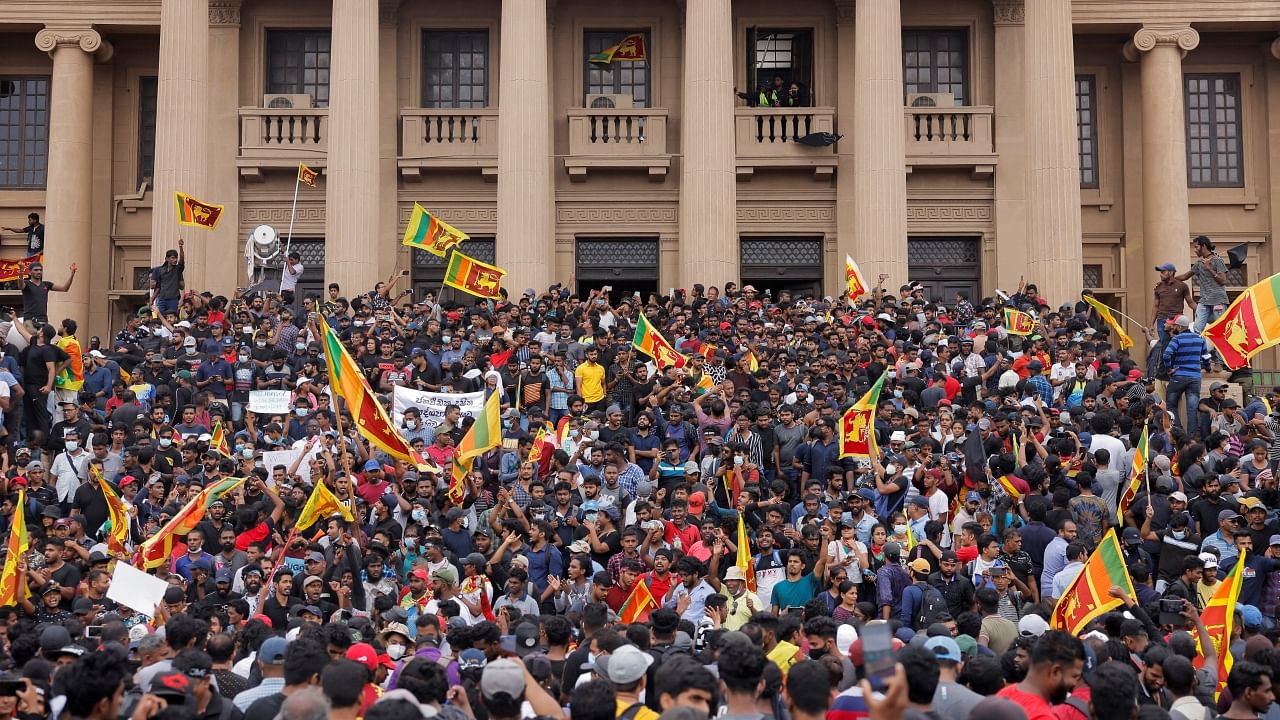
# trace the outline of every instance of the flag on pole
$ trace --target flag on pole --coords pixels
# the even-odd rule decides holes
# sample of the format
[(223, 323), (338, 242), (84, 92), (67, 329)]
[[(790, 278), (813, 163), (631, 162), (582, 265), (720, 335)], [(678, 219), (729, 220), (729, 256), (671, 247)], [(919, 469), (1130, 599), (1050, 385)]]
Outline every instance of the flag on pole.
[(450, 483), (445, 496), (453, 506), (460, 506), (466, 497), (466, 478), (475, 462), (474, 458), (463, 459), (456, 456), (452, 464)]
[(454, 462), (456, 466), (458, 458), (465, 460), (479, 456), (501, 443), (501, 404), (499, 392), (491, 392), (480, 413), (457, 447), (458, 452)]
[(590, 63), (607, 65), (613, 62), (626, 61), (643, 61), (647, 59), (646, 37), (644, 33), (635, 33), (625, 37), (618, 43), (597, 53), (592, 54), (588, 59)]
[(318, 481), (294, 524), (295, 528), (308, 529), (317, 522), (337, 514), (350, 523), (354, 519), (354, 515), (329, 489), (323, 481)]
[[(1242, 550), (1230, 575), (1218, 584), (1213, 596), (1200, 614), (1201, 619), (1217, 651), (1218, 677), (1214, 693), (1215, 700), (1225, 687), (1227, 678), (1233, 666), (1232, 655), (1230, 651), (1234, 617), (1239, 594), (1241, 590), (1247, 551)], [(1204, 655), (1199, 653), (1194, 663), (1198, 670), (1204, 664)]]
[(211, 230), (216, 228), (225, 206), (202, 202), (182, 192), (175, 191), (175, 196), (177, 215), (177, 222), (181, 225), (207, 228)]
[(21, 573), (18, 568), (19, 563), (29, 550), (29, 541), (25, 517), (25, 490), (19, 490), (16, 504), (11, 520), (11, 524), (2, 574), (0, 574), (0, 606), (9, 606), (16, 605), (23, 599), (30, 596), (30, 589), (26, 590), (25, 597), (19, 598), (19, 588), (25, 587)]
[(754, 564), (750, 551), (750, 543), (742, 513), (739, 513), (736, 539), (737, 551), (735, 564), (742, 573), (746, 579), (746, 587), (751, 592), (756, 592), (757, 586)]
[(1028, 313), (1008, 308), (1004, 308), (1004, 317), (1005, 325), (1009, 334), (1014, 335), (1029, 335), (1033, 333), (1035, 325), (1035, 319)]
[(841, 418), (839, 423), (840, 437), (840, 458), (852, 457), (856, 459), (867, 461), (877, 452), (874, 428), (874, 419), (880, 394), (887, 375), (887, 369), (872, 386)]
[(404, 245), (421, 249), (443, 258), (448, 249), (456, 246), (465, 240), (469, 239), (469, 235), (444, 222), (424, 209), (420, 204), (415, 202), (403, 240)]
[(642, 579), (637, 578), (634, 587), (618, 613), (621, 624), (642, 623), (647, 621), (649, 612), (657, 608), (657, 603), (647, 585)]
[(1222, 356), (1225, 365), (1231, 370), (1237, 370), (1247, 365), (1252, 357), (1263, 350), (1280, 343), (1280, 274), (1276, 274), (1252, 286), (1239, 295), (1219, 318), (1204, 328), (1202, 335)]
[(245, 482), (246, 478), (226, 478), (207, 487), (194, 497), (163, 527), (154, 535), (143, 543), (139, 551), (138, 556), (144, 570), (154, 569), (166, 563), (172, 554), (175, 541), (179, 537), (184, 536), (197, 526), (206, 513), (208, 506)]
[(450, 256), (443, 280), (444, 284), (476, 296), (488, 299), (496, 299), (500, 297), (500, 283), (506, 272), (500, 268), (473, 259), (456, 250)]
[(1148, 456), (1149, 429), (1144, 427), (1142, 435), (1136, 448), (1132, 463), (1132, 467), (1129, 480), (1119, 499), (1116, 518), (1118, 526), (1123, 527), (1125, 515), (1138, 493), (1145, 475)]
[(1122, 599), (1110, 596), (1109, 591), (1112, 586), (1119, 586), (1132, 598), (1134, 591), (1115, 530), (1111, 528), (1086, 562), (1083, 569), (1057, 602), (1051, 618), (1051, 627), (1065, 631), (1074, 636), (1079, 634), (1089, 622), (1123, 603)]
[(907, 539), (906, 546), (906, 550), (909, 552), (915, 548), (919, 544), (909, 522), (906, 526), (906, 535)]
[(1114, 315), (1114, 311), (1091, 295), (1085, 293), (1081, 298), (1096, 311), (1116, 335), (1120, 349), (1124, 350), (1133, 346), (1133, 340), (1124, 330), (1120, 323)]
[(746, 354), (748, 362), (748, 368), (751, 373), (756, 373), (759, 369), (759, 364), (758, 359), (754, 352), (755, 351), (748, 350)]
[(299, 162), (297, 181), (314, 188), (316, 184), (318, 173), (305, 165), (305, 163)]
[(91, 476), (98, 484), (104, 496), (107, 506), (110, 529), (105, 539), (108, 548), (113, 554), (124, 553), (129, 540), (131, 519), (129, 507), (107, 480), (98, 465), (90, 463), (89, 468)]
[(547, 430), (546, 425), (542, 425), (538, 430), (533, 440), (533, 445), (529, 454), (528, 461), (536, 464), (541, 462), (546, 442)]
[(703, 343), (700, 351), (705, 360), (710, 361), (718, 348), (718, 346), (708, 343)]
[(847, 288), (847, 300), (852, 305), (856, 299), (867, 293), (867, 286), (858, 266), (851, 256), (846, 255), (846, 262), (845, 269)]
[(677, 351), (666, 339), (647, 319), (645, 315), (641, 313), (636, 323), (636, 327), (631, 344), (644, 354), (653, 358), (658, 368), (663, 371), (668, 367), (682, 368), (687, 364), (688, 358)]
[(386, 412), (369, 386), (361, 370), (342, 344), (335, 331), (330, 327), (325, 319), (320, 317), (320, 326), (330, 385), (335, 392), (344, 399), (360, 434), (394, 458), (420, 466), (424, 465), (423, 458), (412, 450), (408, 442), (391, 421)]
[(227, 437), (225, 428), (222, 423), (221, 419), (214, 422), (209, 447), (225, 457), (230, 458), (232, 457), (229, 444)]
[(43, 263), (43, 254), (38, 254), (17, 260), (0, 260), (0, 282), (6, 282), (17, 280), (30, 274), (30, 266), (35, 263)]

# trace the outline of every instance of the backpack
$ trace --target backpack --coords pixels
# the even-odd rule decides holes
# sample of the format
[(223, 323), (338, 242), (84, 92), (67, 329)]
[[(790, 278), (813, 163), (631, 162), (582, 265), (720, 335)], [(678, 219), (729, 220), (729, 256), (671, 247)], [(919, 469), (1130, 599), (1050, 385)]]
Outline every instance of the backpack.
[(922, 596), (917, 612), (913, 629), (918, 631), (926, 628), (931, 624), (937, 621), (943, 614), (948, 612), (948, 607), (944, 597), (938, 589), (925, 582), (917, 582), (913, 584), (921, 590)]

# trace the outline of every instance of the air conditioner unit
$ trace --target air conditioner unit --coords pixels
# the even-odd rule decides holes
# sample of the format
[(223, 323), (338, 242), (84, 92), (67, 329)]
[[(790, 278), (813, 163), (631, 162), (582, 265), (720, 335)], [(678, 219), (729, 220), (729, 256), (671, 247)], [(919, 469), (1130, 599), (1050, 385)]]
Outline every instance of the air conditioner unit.
[(955, 99), (953, 93), (917, 93), (913, 94), (908, 94), (906, 98), (906, 103), (908, 107), (917, 108), (948, 108), (955, 107)]
[(585, 106), (588, 108), (603, 109), (629, 109), (633, 107), (633, 97), (628, 94), (587, 94)]
[(263, 107), (267, 109), (309, 109), (313, 107), (313, 103), (312, 96), (308, 94), (265, 94), (263, 100)]

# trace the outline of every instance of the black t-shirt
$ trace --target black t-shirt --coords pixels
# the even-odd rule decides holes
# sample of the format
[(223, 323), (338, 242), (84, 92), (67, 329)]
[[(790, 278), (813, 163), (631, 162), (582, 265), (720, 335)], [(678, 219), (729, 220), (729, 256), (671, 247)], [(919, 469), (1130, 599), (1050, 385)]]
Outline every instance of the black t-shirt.
[(284, 700), (284, 695), (280, 693), (276, 693), (259, 699), (254, 701), (245, 712), (243, 716), (243, 720), (274, 720), (278, 715)]
[(605, 532), (598, 529), (597, 534), (598, 539), (604, 544), (608, 546), (607, 552), (603, 553), (598, 553), (593, 550), (590, 554), (593, 560), (603, 566), (606, 566), (610, 558), (622, 550), (620, 532), (616, 530)]
[(108, 518), (108, 509), (104, 494), (97, 483), (90, 482), (80, 485), (73, 496), (73, 508), (77, 509), (85, 518), (85, 531), (91, 535), (95, 535)]
[(23, 282), (22, 290), (23, 304), (23, 317), (27, 319), (36, 318), (45, 318), (48, 314), (48, 296), (54, 284), (49, 281), (42, 281), (38, 283), (28, 279)]
[(26, 227), (27, 237), (27, 255), (31, 256), (43, 253), (45, 228), (44, 224), (37, 223), (35, 224), (30, 224)]
[(50, 383), (51, 379), (48, 370), (47, 363), (51, 362), (55, 364), (68, 360), (69, 356), (62, 350), (54, 345), (36, 345), (27, 348), (24, 370), (24, 381), (29, 386), (43, 386)]

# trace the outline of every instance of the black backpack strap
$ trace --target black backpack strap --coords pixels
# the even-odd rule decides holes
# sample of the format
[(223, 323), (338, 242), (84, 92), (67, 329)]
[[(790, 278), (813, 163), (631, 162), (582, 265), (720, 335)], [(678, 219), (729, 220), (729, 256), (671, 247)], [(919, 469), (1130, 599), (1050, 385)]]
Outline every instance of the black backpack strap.
[(1070, 694), (1064, 702), (1068, 705), (1075, 709), (1087, 718), (1091, 716), (1087, 702), (1080, 698)]
[(634, 720), (640, 711), (646, 707), (643, 703), (635, 703), (628, 707), (622, 714), (617, 716), (617, 720)]

